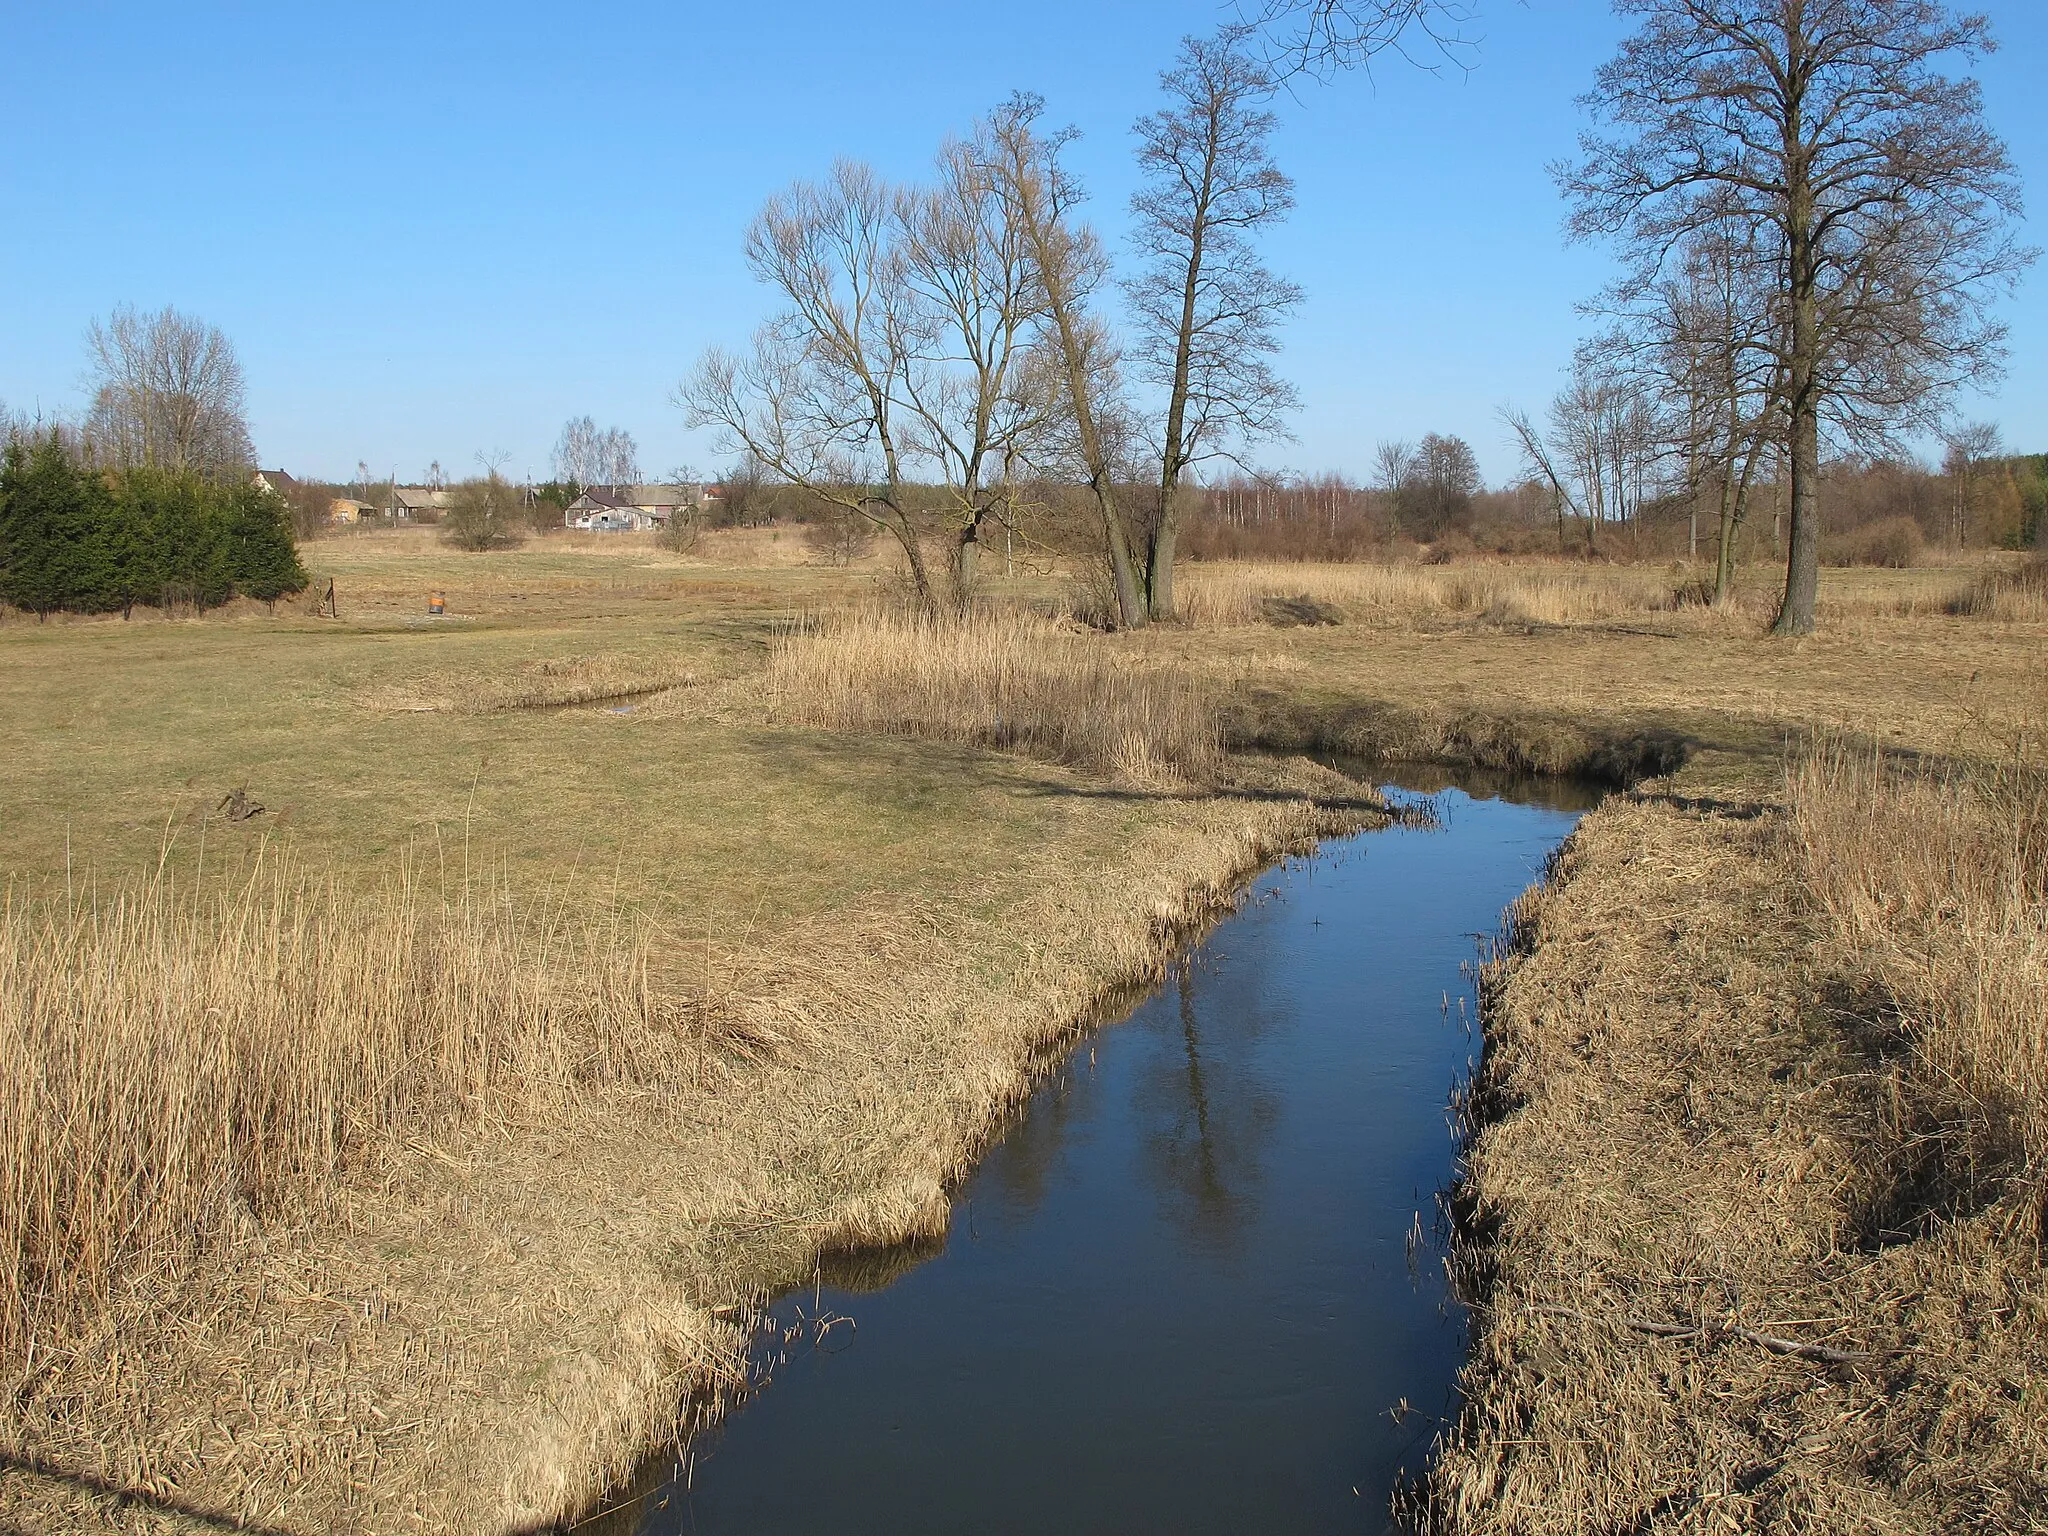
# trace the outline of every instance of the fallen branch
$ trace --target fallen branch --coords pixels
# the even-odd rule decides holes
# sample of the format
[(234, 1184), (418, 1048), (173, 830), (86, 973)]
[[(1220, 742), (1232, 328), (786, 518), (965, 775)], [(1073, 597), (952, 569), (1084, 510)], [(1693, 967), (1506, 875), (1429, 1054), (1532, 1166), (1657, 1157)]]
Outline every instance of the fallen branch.
[[(1642, 1333), (1671, 1340), (1735, 1338), (1774, 1353), (1836, 1364), (1856, 1363), (1874, 1358), (1870, 1352), (1844, 1350), (1763, 1333), (1738, 1325), (1703, 1322), (1697, 1325), (1662, 1323), (1626, 1315), (1605, 1319)], [(1524, 1309), (1526, 1313), (1572, 1318), (1590, 1324), (1604, 1320), (1576, 1309), (1553, 1305), (1532, 1305)]]

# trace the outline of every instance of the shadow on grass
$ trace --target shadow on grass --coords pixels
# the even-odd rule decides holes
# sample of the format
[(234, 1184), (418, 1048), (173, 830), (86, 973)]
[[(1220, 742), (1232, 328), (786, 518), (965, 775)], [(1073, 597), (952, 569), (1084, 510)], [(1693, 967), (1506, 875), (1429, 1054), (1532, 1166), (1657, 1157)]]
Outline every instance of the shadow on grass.
[(114, 1483), (91, 1475), (64, 1469), (34, 1456), (0, 1451), (0, 1474), (22, 1475), (100, 1499), (113, 1501), (116, 1511), (127, 1506), (158, 1514), (173, 1516), (206, 1530), (230, 1531), (261, 1536), (292, 1536), (281, 1528), (250, 1524), (233, 1515)]

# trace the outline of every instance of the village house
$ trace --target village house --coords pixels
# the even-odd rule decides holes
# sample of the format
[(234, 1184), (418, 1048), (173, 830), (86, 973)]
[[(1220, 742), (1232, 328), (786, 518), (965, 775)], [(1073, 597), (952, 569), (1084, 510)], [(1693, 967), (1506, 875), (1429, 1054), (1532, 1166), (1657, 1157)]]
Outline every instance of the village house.
[(377, 515), (378, 509), (370, 503), (350, 498), (337, 498), (331, 500), (329, 507), (329, 524), (336, 527), (351, 526), (374, 519)]
[(438, 522), (452, 506), (453, 493), (445, 489), (423, 486), (393, 486), (390, 491), (387, 515), (395, 522), (413, 521), (427, 523)]
[(279, 469), (253, 471), (250, 478), (253, 485), (270, 492), (289, 502), (299, 485), (294, 477)]
[(589, 486), (564, 511), (564, 527), (595, 531), (639, 531), (668, 525), (677, 514), (700, 505), (704, 497), (701, 486), (657, 485)]

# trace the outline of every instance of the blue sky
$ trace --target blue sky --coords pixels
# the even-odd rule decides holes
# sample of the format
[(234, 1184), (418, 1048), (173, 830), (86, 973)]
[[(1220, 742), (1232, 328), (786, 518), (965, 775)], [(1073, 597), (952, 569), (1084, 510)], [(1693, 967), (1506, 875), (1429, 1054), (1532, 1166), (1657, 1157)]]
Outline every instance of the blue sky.
[[(83, 404), (83, 330), (118, 303), (177, 306), (222, 326), (239, 347), (260, 456), (302, 475), (349, 477), (358, 461), (413, 479), (435, 458), (457, 475), (502, 451), (508, 472), (542, 474), (561, 422), (584, 412), (636, 435), (647, 472), (716, 460), (669, 402), (676, 382), (707, 343), (743, 341), (768, 307), (740, 260), (741, 231), (766, 194), (847, 154), (901, 178), (919, 175), (940, 141), (1017, 87), (1035, 90), (1085, 134), (1076, 157), (1104, 232), (1120, 231), (1132, 179), (1130, 132), (1181, 36), (1220, 19), (1212, 0), (1042, 0), (1028, 7), (917, 3), (462, 5), (11, 4), (0, 24), (0, 87), (8, 138), (0, 162), (0, 401), (71, 411)], [(1573, 308), (1611, 275), (1601, 251), (1565, 248), (1546, 162), (1569, 152), (1581, 123), (1574, 101), (1621, 32), (1595, 0), (1485, 0), (1476, 69), (1430, 76), (1391, 60), (1285, 103), (1276, 151), (1298, 183), (1299, 209), (1268, 245), (1272, 264), (1307, 288), (1282, 363), (1304, 396), (1295, 440), (1265, 455), (1275, 465), (1365, 474), (1375, 442), (1432, 430), (1466, 435), (1495, 481), (1515, 467), (1494, 412), (1505, 401), (1538, 407), (1555, 389), (1583, 323)], [(2007, 140), (2038, 209), (2048, 209), (2048, 7), (2035, 0), (1988, 0), (2003, 48), (1981, 68), (1991, 121)], [(2010, 376), (1995, 398), (1962, 402), (1968, 416), (1999, 421), (2013, 446), (2048, 450), (2048, 272), (2037, 272), (2004, 311), (2013, 331)]]

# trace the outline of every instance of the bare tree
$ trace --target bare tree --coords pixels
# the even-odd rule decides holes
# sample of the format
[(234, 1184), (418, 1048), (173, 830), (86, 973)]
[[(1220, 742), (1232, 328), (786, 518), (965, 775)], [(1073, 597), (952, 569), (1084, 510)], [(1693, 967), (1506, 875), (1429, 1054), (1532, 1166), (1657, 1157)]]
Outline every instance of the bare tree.
[(1582, 516), (1581, 506), (1563, 456), (1553, 451), (1548, 436), (1523, 409), (1502, 406), (1499, 416), (1515, 439), (1521, 454), (1525, 474), (1544, 487), (1549, 496), (1557, 526), (1560, 554), (1566, 549), (1568, 517)]
[(1117, 349), (1108, 330), (1089, 305), (1107, 274), (1107, 261), (1098, 238), (1076, 215), (1084, 192), (1061, 159), (1074, 131), (1040, 132), (1043, 100), (1021, 92), (998, 109), (989, 122), (995, 184), (1028, 248), (1039, 285), (1041, 319), (1075, 460), (1088, 488), (1111, 577), (1118, 622), (1129, 628), (1143, 625), (1148, 617), (1116, 488), (1127, 419), (1119, 398)]
[(1011, 489), (1017, 470), (1050, 417), (1052, 394), (1048, 372), (1033, 362), (1034, 336), (1043, 301), (1029, 242), (1001, 189), (1002, 154), (991, 127), (984, 123), (969, 140), (950, 143), (940, 153), (934, 183), (901, 195), (898, 210), (906, 291), (906, 362), (900, 378), (908, 450), (937, 471), (955, 528), (954, 591), (963, 606), (976, 587), (981, 540), (991, 520), (1007, 525), (1014, 517)]
[(719, 484), (721, 517), (733, 525), (752, 526), (766, 505), (767, 472), (761, 461), (750, 454), (743, 454), (723, 472)]
[(1781, 308), (1775, 301), (1776, 266), (1744, 228), (1723, 226), (1697, 232), (1688, 239), (1678, 274), (1659, 284), (1621, 333), (1622, 346), (1647, 365), (1667, 400), (1664, 418), (1673, 425), (1689, 506), (1689, 557), (1697, 554), (1697, 522), (1702, 497), (1711, 490), (1717, 497), (1714, 600), (1722, 603), (1732, 594), (1737, 534), (1747, 515), (1749, 494), (1770, 442), (1782, 429)]
[(1993, 46), (1982, 17), (1959, 17), (1935, 0), (1617, 0), (1641, 25), (1600, 73), (1587, 102), (1603, 130), (1582, 139), (1583, 159), (1557, 168), (1576, 237), (1617, 239), (1638, 287), (1648, 287), (1691, 234), (1738, 221), (1767, 241), (1779, 270), (1776, 340), (1786, 414), (1791, 510), (1786, 586), (1774, 632), (1798, 636), (1814, 629), (1818, 573), (1818, 489), (1822, 434), (1879, 435), (1935, 419), (1953, 387), (1997, 372), (2003, 332), (1987, 308), (2032, 258), (2008, 233), (2021, 199), (2003, 144), (1984, 126), (1977, 83), (1938, 72), (1946, 55), (1976, 56)]
[(1431, 70), (1448, 61), (1463, 66), (1476, 45), (1465, 31), (1477, 17), (1477, 6), (1464, 0), (1264, 0), (1264, 4), (1239, 6), (1249, 25), (1264, 34), (1277, 69), (1323, 77), (1351, 68), (1367, 68), (1377, 55), (1389, 51)]
[(555, 480), (583, 485), (629, 486), (640, 482), (637, 446), (631, 434), (618, 427), (599, 429), (588, 414), (566, 422), (551, 456)]
[(1943, 436), (1945, 449), (1943, 472), (1950, 482), (1949, 545), (1960, 549), (1967, 541), (1976, 508), (1978, 471), (1984, 461), (2002, 456), (2003, 448), (1999, 427), (1990, 423), (1962, 424)]
[(1258, 258), (1251, 238), (1293, 207), (1292, 183), (1271, 160), (1268, 141), (1277, 119), (1263, 107), (1275, 88), (1272, 74), (1247, 48), (1242, 33), (1184, 38), (1176, 64), (1159, 77), (1168, 103), (1136, 124), (1144, 184), (1132, 199), (1132, 246), (1149, 259), (1124, 285), (1136, 326), (1134, 372), (1166, 394), (1160, 442), (1159, 503), (1151, 531), (1145, 577), (1150, 616), (1157, 620), (1174, 614), (1173, 569), (1179, 525), (1179, 492), (1186, 470), (1212, 456), (1238, 457), (1247, 446), (1284, 434), (1282, 415), (1298, 403), (1294, 390), (1274, 373), (1267, 360), (1279, 349), (1276, 326), (1301, 299), (1300, 288), (1275, 276)]
[(691, 425), (717, 427), (723, 448), (743, 452), (777, 477), (871, 521), (895, 538), (905, 556), (916, 597), (929, 610), (937, 605), (915, 523), (905, 498), (905, 453), (899, 409), (900, 383), (912, 363), (911, 300), (897, 228), (897, 196), (866, 166), (842, 160), (825, 184), (800, 183), (770, 200), (747, 233), (747, 258), (755, 276), (780, 292), (786, 307), (762, 328), (744, 358), (713, 348), (677, 392)]
[(104, 323), (94, 320), (87, 333), (95, 390), (86, 434), (94, 452), (119, 466), (140, 465), (212, 475), (227, 475), (253, 466), (255, 456), (245, 417), (243, 373), (231, 343), (220, 329), (169, 307), (144, 314), (124, 304)]
[(1482, 487), (1475, 453), (1462, 438), (1429, 433), (1420, 440), (1411, 459), (1403, 495), (1412, 522), (1432, 538), (1469, 519), (1472, 498)]
[(1567, 515), (1583, 521), (1588, 553), (1597, 552), (1599, 531), (1607, 525), (1632, 521), (1652, 493), (1663, 432), (1644, 393), (1609, 368), (1598, 352), (1587, 350), (1575, 360), (1571, 383), (1550, 402), (1547, 428), (1539, 429), (1524, 412), (1508, 409), (1501, 414), (1520, 446), (1526, 472), (1549, 487), (1563, 545)]
[(455, 486), (443, 524), (443, 538), (458, 547), (477, 552), (517, 545), (524, 537), (525, 512), (521, 490), (503, 479), (496, 461), (486, 458), (486, 475)]
[(595, 474), (598, 430), (592, 417), (585, 415), (566, 421), (551, 455), (551, 468), (556, 481), (582, 486), (599, 482)]

